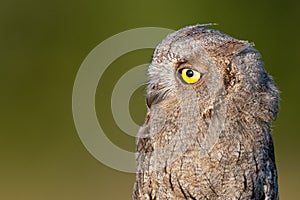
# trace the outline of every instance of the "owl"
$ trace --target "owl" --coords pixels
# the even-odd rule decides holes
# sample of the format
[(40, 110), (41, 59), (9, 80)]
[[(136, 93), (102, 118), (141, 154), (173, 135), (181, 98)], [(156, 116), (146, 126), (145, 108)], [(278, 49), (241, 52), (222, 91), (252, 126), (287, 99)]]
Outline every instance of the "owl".
[(239, 40), (215, 30), (209, 29), (207, 25), (196, 25), (183, 28), (167, 36), (155, 49), (151, 63), (148, 68), (148, 80), (146, 99), (148, 109), (144, 124), (137, 133), (137, 151), (136, 158), (137, 168), (133, 196), (133, 200), (194, 199), (228, 200), (239, 199), (264, 200), (278, 200), (278, 186), (273, 143), (271, 133), (271, 123), (276, 118), (279, 108), (279, 94), (271, 76), (265, 71), (259, 52), (247, 41)]

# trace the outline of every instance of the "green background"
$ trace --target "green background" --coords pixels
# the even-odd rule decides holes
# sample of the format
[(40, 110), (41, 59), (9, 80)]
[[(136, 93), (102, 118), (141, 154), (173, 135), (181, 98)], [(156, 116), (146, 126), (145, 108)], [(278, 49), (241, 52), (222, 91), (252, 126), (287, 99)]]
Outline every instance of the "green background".
[[(237, 38), (255, 42), (256, 47), (261, 53), (267, 70), (274, 78), (281, 92), (281, 110), (278, 118), (273, 125), (273, 132), (279, 177), (281, 199), (296, 199), (299, 191), (300, 137), (297, 129), (299, 118), (299, 101), (300, 47), (299, 37), (300, 1), (291, 0), (279, 1), (263, 0), (241, 1), (234, 0), (222, 1), (211, 0), (170, 1), (74, 1), (38, 1), (2, 0), (0, 6), (0, 104), (1, 108), (0, 145), (0, 199), (11, 200), (57, 200), (130, 199), (135, 175), (120, 172), (105, 166), (91, 156), (81, 142), (76, 131), (72, 115), (72, 89), (76, 74), (83, 60), (94, 47), (112, 35), (133, 28), (150, 26), (177, 29), (192, 24), (214, 22), (219, 24), (216, 28)], [(98, 118), (105, 118), (100, 121), (108, 137), (117, 145), (126, 150), (134, 151), (134, 139), (121, 132), (114, 122), (109, 108), (111, 90), (120, 76), (134, 66), (150, 61), (153, 49), (144, 49), (123, 55), (110, 66), (100, 81), (105, 84), (105, 88), (99, 88), (96, 97)], [(144, 119), (144, 91), (141, 87), (131, 98), (129, 109), (135, 121), (141, 124)]]

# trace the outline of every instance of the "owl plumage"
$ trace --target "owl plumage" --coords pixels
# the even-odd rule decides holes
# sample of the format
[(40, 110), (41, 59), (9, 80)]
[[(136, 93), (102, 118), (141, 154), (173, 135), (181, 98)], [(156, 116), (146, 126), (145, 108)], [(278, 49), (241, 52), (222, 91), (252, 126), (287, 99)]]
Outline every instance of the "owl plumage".
[(260, 55), (250, 42), (235, 39), (216, 30), (207, 29), (206, 25), (196, 25), (181, 29), (167, 36), (156, 48), (148, 72), (149, 80), (146, 97), (148, 108), (146, 119), (137, 136), (137, 170), (133, 196), (133, 200), (144, 199), (214, 199), (218, 200), (235, 199), (270, 200), (278, 199), (278, 186), (273, 144), (270, 124), (277, 117), (279, 96), (278, 91), (270, 75), (265, 71)]

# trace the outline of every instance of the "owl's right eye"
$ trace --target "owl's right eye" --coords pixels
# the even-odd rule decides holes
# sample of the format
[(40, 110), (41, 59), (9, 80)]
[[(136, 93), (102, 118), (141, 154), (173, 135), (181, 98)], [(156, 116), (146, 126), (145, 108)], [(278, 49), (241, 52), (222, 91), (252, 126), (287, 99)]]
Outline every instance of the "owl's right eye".
[(187, 68), (183, 68), (179, 70), (180, 77), (185, 83), (189, 84), (193, 84), (197, 82), (201, 79), (201, 73), (193, 69)]

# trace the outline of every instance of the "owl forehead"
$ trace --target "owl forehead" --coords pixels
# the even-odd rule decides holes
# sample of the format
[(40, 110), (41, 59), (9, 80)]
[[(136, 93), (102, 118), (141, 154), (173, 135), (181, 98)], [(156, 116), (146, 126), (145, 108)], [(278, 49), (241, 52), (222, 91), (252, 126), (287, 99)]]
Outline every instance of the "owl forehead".
[(199, 38), (199, 34), (194, 34), (192, 35), (187, 33), (183, 35), (183, 34), (179, 32), (178, 34), (169, 35), (166, 39), (162, 41), (162, 43), (158, 45), (154, 53), (153, 60), (154, 63), (161, 64), (159, 63), (170, 64), (170, 63), (175, 64), (185, 62), (189, 60), (196, 55), (197, 53), (199, 57), (199, 52), (202, 48), (201, 43), (201, 39)]
[(214, 60), (218, 63), (228, 63), (232, 57), (234, 55), (242, 49), (250, 44), (246, 41), (238, 40), (220, 32), (215, 30), (206, 29), (202, 26), (193, 26), (191, 27), (187, 27), (177, 31), (167, 36), (157, 47), (154, 53), (153, 60), (152, 59), (153, 64), (160, 64), (177, 65), (178, 63), (187, 62), (197, 59), (203, 62), (208, 61)]

